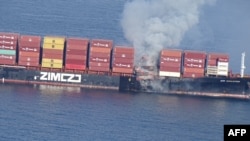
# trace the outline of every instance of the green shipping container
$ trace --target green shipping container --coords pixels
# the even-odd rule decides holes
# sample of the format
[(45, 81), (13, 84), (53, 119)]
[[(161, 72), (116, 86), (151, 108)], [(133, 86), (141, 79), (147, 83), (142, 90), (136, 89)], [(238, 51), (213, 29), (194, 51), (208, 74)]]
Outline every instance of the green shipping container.
[(0, 49), (0, 54), (5, 55), (16, 55), (16, 50), (6, 50)]

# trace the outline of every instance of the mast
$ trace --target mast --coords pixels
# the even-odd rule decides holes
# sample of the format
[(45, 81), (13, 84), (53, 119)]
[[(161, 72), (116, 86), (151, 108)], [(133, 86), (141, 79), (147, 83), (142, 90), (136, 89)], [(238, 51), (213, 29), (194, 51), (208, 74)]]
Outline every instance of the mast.
[(243, 52), (241, 58), (241, 78), (245, 77), (244, 76), (244, 70), (246, 67), (245, 66), (245, 62), (244, 64), (245, 60), (245, 52)]

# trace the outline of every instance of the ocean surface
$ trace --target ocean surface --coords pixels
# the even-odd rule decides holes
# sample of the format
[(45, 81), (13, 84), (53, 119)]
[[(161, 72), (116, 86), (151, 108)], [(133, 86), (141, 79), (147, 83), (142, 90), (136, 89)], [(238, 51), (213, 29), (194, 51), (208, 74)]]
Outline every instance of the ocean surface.
[[(132, 141), (138, 140), (145, 141), (223, 141), (223, 124), (250, 124), (250, 101), (231, 99), (221, 99), (204, 97), (176, 96), (172, 95), (120, 93), (116, 91), (73, 88), (38, 85), (14, 85), (0, 84), (0, 140), (3, 141), (41, 141), (57, 140), (60, 141), (76, 141), (80, 140), (95, 141), (119, 141), (117, 140)], [(51, 1), (37, 0), (33, 1), (27, 0), (9, 0), (7, 1), (1, 1), (0, 14), (0, 32), (15, 32), (23, 34), (38, 35), (50, 35), (71, 36), (93, 38), (113, 39), (115, 44), (124, 45), (131, 45), (124, 37), (120, 22), (126, 0), (118, 0), (114, 1), (106, 0), (55, 0)], [(241, 51), (245, 51), (250, 54), (249, 46), (250, 44), (250, 32), (249, 28), (250, 22), (249, 12), (250, 8), (250, 2), (247, 0), (233, 0), (229, 1), (225, 0), (218, 0), (215, 4), (202, 7), (200, 21), (200, 23), (188, 31), (182, 41), (179, 47), (191, 49), (200, 47), (203, 51), (228, 51), (232, 59), (231, 67), (234, 71), (239, 72), (240, 56)], [(194, 37), (201, 37), (199, 41), (195, 40)], [(250, 55), (245, 59), (250, 60)], [(250, 73), (249, 68), (245, 71)]]

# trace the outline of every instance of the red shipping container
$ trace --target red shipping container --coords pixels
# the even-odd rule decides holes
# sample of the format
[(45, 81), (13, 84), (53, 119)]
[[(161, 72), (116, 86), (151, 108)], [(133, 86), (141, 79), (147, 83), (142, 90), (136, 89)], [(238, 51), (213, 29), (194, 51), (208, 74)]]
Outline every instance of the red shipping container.
[(89, 57), (89, 61), (94, 62), (100, 62), (109, 63), (110, 62), (110, 58), (104, 57)]
[(108, 68), (110, 67), (110, 63), (96, 62), (89, 62), (89, 66), (94, 67), (95, 66), (99, 67)]
[(218, 61), (221, 62), (229, 62), (229, 58), (218, 58)]
[(168, 49), (163, 49), (161, 52), (161, 56), (175, 57), (180, 58), (182, 57), (182, 50)]
[(124, 59), (132, 58), (133, 59), (134, 58), (134, 54), (130, 53), (132, 54), (126, 53), (119, 53), (121, 52), (117, 53), (119, 52), (114, 53), (113, 51), (113, 58), (126, 58)]
[(120, 58), (113, 58), (112, 62), (115, 63), (125, 63), (134, 64), (134, 59), (130, 59)]
[(113, 63), (112, 67), (116, 67), (125, 68), (133, 68), (134, 67), (133, 64), (125, 63)]
[(40, 43), (41, 41), (41, 37), (40, 36), (28, 35), (21, 35), (19, 41), (22, 42), (31, 42), (29, 43), (36, 42), (36, 43), (39, 42)]
[(20, 61), (19, 60), (18, 65), (25, 66), (32, 66), (36, 67), (39, 66), (39, 62), (31, 61)]
[(87, 50), (83, 50), (71, 49), (67, 49), (66, 52), (66, 54), (81, 55), (87, 55)]
[(19, 63), (21, 61), (28, 61), (39, 62), (39, 57), (33, 57), (23, 56), (19, 56), (19, 61), (18, 59)]
[(0, 46), (4, 46), (2, 45), (7, 46), (15, 46), (15, 49), (17, 45), (17, 41), (15, 40), (11, 41), (1, 40), (0, 38)]
[(66, 64), (65, 67), (66, 69), (75, 70), (85, 70), (86, 68), (86, 66), (84, 65), (68, 64)]
[(184, 67), (184, 72), (191, 73), (204, 73), (205, 69), (203, 68), (190, 68)]
[(119, 53), (130, 54), (134, 54), (134, 48), (130, 47), (118, 46), (116, 46), (113, 50), (114, 53)]
[(16, 50), (16, 47), (18, 46), (14, 45), (0, 45), (0, 49), (11, 50)]
[(87, 60), (87, 56), (77, 55), (66, 54), (66, 59), (80, 60), (85, 61), (83, 60)]
[(117, 67), (113, 67), (112, 70), (112, 72), (117, 73), (131, 74), (133, 73), (133, 68), (123, 68)]
[(205, 59), (193, 58), (186, 58), (185, 56), (184, 63), (195, 63), (204, 64), (205, 63)]
[(19, 46), (19, 51), (32, 52), (40, 52), (40, 48), (34, 47), (27, 47)]
[(180, 67), (171, 67), (161, 66), (160, 69), (160, 71), (175, 72), (180, 72)]
[(55, 54), (63, 56), (63, 50), (53, 49), (43, 49), (43, 54)]
[(111, 40), (95, 39), (92, 39), (90, 44), (91, 48), (94, 47), (111, 48), (110, 49), (113, 47), (113, 41)]
[(9, 60), (16, 60), (16, 56), (14, 55), (6, 55), (0, 54), (0, 61), (1, 59), (6, 60), (4, 59)]
[(207, 60), (207, 66), (217, 66), (217, 60), (215, 59), (211, 60)]
[(205, 64), (203, 63), (186, 63), (188, 62), (184, 63), (184, 67), (195, 68), (204, 68), (205, 66)]
[(164, 62), (162, 61), (167, 62), (181, 62), (181, 58), (175, 57), (161, 57), (161, 62)]
[(186, 51), (184, 52), (185, 58), (194, 58), (197, 59), (195, 58), (204, 59), (206, 58), (206, 53), (204, 52), (188, 51)]
[(163, 61), (161, 63), (160, 61), (160, 66), (173, 67), (180, 67), (181, 66), (181, 62), (168, 62), (164, 61), (166, 62)]
[(86, 64), (86, 59), (85, 61), (79, 60), (70, 59), (66, 59), (65, 62), (67, 64), (74, 64), (81, 65)]
[(224, 58), (225, 59), (229, 59), (229, 55), (228, 54), (218, 53), (210, 53), (209, 52), (208, 57), (209, 60), (214, 59)]
[(62, 55), (54, 54), (44, 54), (43, 53), (42, 58), (56, 59), (63, 59), (63, 56)]
[(90, 57), (101, 57), (110, 58), (110, 53), (106, 53), (96, 52), (90, 52), (89, 56), (90, 54)]
[(10, 59), (0, 59), (0, 64), (5, 65), (14, 65), (16, 62), (16, 60)]
[(190, 73), (184, 72), (183, 75), (184, 78), (199, 78), (204, 77), (204, 74), (202, 73)]
[(90, 66), (89, 69), (91, 71), (105, 72), (109, 72), (111, 70), (109, 68), (98, 66)]
[(0, 32), (0, 40), (3, 40), (1, 39), (8, 41), (14, 41), (15, 40), (16, 42), (17, 38), (18, 40), (19, 34), (15, 33), (6, 33)]
[(96, 52), (101, 53), (109, 53), (110, 54), (111, 53), (111, 49), (109, 48), (95, 47), (91, 48), (90, 49), (91, 54), (92, 53)]
[(19, 47), (30, 47), (37, 48), (41, 48), (41, 44), (40, 43), (30, 42), (32, 43), (28, 42), (19, 42)]
[(40, 55), (40, 53), (38, 52), (31, 52), (19, 51), (19, 56), (24, 56), (35, 57), (39, 57)]
[(85, 49), (86, 50), (89, 43), (89, 39), (81, 38), (68, 38), (67, 41), (67, 48), (77, 49), (74, 47), (82, 47), (79, 49)]

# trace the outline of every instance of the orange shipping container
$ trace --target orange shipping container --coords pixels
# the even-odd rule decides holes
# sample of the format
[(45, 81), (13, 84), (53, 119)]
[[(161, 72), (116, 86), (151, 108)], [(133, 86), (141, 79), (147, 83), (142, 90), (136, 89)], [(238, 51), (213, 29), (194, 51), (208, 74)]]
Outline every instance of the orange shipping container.
[(184, 54), (185, 58), (194, 58), (205, 59), (206, 57), (206, 53), (205, 52), (191, 51), (184, 51)]
[(66, 52), (66, 54), (79, 55), (87, 55), (87, 50), (83, 50), (71, 49), (67, 49)]
[(134, 64), (134, 59), (118, 58), (113, 58), (112, 62), (115, 63), (125, 63)]
[(208, 56), (208, 60), (215, 59), (223, 58), (224, 59), (229, 59), (229, 55), (228, 54), (218, 53), (209, 53)]
[(204, 64), (205, 63), (205, 59), (197, 58), (186, 58), (185, 56), (184, 63), (195, 63)]
[(113, 67), (112, 70), (112, 72), (117, 73), (131, 74), (133, 73), (133, 68), (123, 68), (117, 67)]
[(134, 54), (134, 48), (130, 47), (118, 46), (116, 46), (113, 50), (114, 53), (118, 53), (129, 54)]
[(111, 49), (113, 46), (113, 41), (111, 40), (98, 39), (94, 39), (90, 41), (92, 42), (90, 44), (91, 48), (94, 47), (109, 48)]
[(101, 53), (97, 52), (91, 52), (90, 55), (90, 57), (101, 57), (110, 58), (110, 53), (105, 53), (99, 52)]
[(160, 66), (163, 67), (163, 66), (168, 67), (180, 67), (181, 66), (181, 62), (166, 62), (162, 61), (161, 63), (160, 61)]
[(73, 70), (85, 70), (86, 68), (86, 66), (84, 65), (68, 64), (66, 64), (65, 67), (66, 69)]
[(39, 62), (39, 57), (33, 57), (23, 56), (19, 56), (19, 58), (18, 62), (22, 61), (20, 62), (24, 61), (25, 62), (26, 61)]
[(204, 74), (204, 68), (190, 68), (184, 67), (184, 74), (185, 72), (190, 73), (200, 73)]
[(90, 39), (82, 38), (71, 38), (73, 37), (67, 39), (67, 45), (75, 45), (84, 46), (88, 46), (89, 40)]
[(96, 52), (101, 53), (111, 53), (111, 49), (109, 48), (95, 47), (91, 48), (90, 49), (91, 54), (92, 53)]
[(134, 67), (133, 64), (125, 63), (113, 63), (112, 67), (116, 67), (125, 68), (133, 68)]
[(129, 58), (133, 59), (134, 58), (134, 54), (132, 53), (124, 53), (118, 52), (114, 53), (113, 51), (113, 58), (120, 58), (131, 59)]
[(167, 62), (181, 62), (181, 58), (179, 57), (171, 57), (163, 56), (165, 57), (161, 57), (161, 62), (164, 62), (162, 61)]
[(161, 56), (175, 57), (180, 58), (182, 57), (182, 50), (167, 49), (166, 49), (165, 49), (161, 51)]
[(68, 59), (67, 59), (65, 63), (68, 64), (74, 64), (81, 65), (86, 64), (86, 60), (84, 61), (80, 60)]
[(212, 59), (208, 60), (207, 61), (207, 66), (217, 66), (217, 60), (215, 59), (210, 60)]
[(35, 61), (20, 61), (19, 60), (18, 65), (25, 66), (32, 66), (36, 67), (39, 66), (39, 62)]
[(54, 54), (61, 55), (62, 57), (63, 53), (63, 50), (51, 49), (43, 49), (43, 54)]
[(110, 67), (110, 63), (96, 62), (89, 62), (89, 67), (94, 67), (95, 66), (99, 67), (108, 68)]
[(39, 57), (40, 53), (38, 52), (29, 52), (23, 51), (19, 51), (19, 56), (24, 56), (35, 57)]
[(203, 63), (184, 63), (184, 67), (195, 68), (204, 68), (205, 66), (205, 64)]
[(100, 62), (109, 63), (110, 62), (110, 58), (108, 57), (109, 58), (105, 57), (89, 57), (89, 61), (94, 62)]

